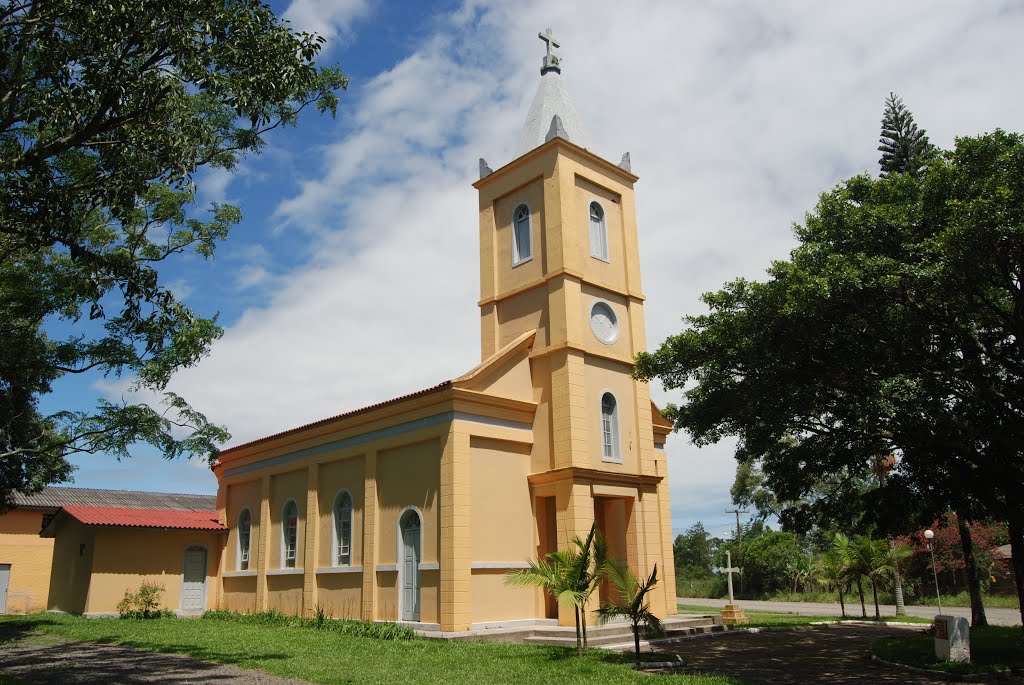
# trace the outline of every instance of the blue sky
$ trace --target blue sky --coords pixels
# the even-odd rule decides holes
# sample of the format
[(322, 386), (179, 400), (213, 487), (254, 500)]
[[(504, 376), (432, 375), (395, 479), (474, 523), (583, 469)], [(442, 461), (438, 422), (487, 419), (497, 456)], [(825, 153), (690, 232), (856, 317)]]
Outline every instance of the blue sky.
[[(995, 129), (1021, 130), (1024, 8), (1019, 2), (908, 1), (904, 2), (624, 2), (620, 0), (402, 3), (355, 0), (298, 0), (273, 4), (280, 15), (329, 38), (322, 63), (337, 63), (353, 78), (335, 120), (309, 113), (296, 129), (274, 132), (263, 155), (245, 160), (234, 173), (204, 172), (199, 178), (201, 203), (228, 202), (241, 206), (244, 218), (212, 262), (186, 257), (168, 268), (165, 278), (186, 301), (203, 314), (218, 312), (226, 335), (197, 367), (179, 373), (170, 387), (234, 434), (234, 444), (416, 390), (464, 373), (479, 360), (476, 180), (479, 156), (496, 168), (511, 160), (518, 133), (537, 84), (544, 47), (535, 34), (550, 25), (562, 43), (563, 79), (597, 153), (615, 162), (629, 150), (638, 176), (637, 199), (649, 347), (681, 329), (681, 316), (702, 312), (698, 296), (738, 276), (760, 278), (772, 259), (785, 258), (793, 245), (791, 225), (812, 207), (818, 193), (856, 172), (877, 173), (879, 118), (890, 90), (902, 96), (935, 144), (950, 148), (954, 138)], [(697, 450), (678, 434), (669, 441), (673, 526), (679, 532), (698, 519), (715, 535), (728, 535), (736, 520), (726, 512), (734, 469), (730, 442)], [(201, 462), (166, 462), (142, 448), (136, 458), (119, 462), (104, 456), (77, 456), (76, 486), (213, 493), (216, 481)], [(81, 406), (100, 394), (120, 398), (130, 380), (92, 377), (64, 381), (42, 407)], [(654, 387), (657, 402), (677, 399)]]

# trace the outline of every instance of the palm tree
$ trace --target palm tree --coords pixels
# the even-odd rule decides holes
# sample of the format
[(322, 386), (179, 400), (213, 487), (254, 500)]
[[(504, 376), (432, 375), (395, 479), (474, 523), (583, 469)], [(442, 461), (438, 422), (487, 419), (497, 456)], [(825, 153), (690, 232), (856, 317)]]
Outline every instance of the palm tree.
[(542, 588), (558, 601), (572, 607), (576, 624), (577, 652), (581, 654), (587, 646), (586, 625), (586, 604), (607, 573), (607, 545), (601, 532), (593, 525), (586, 539), (575, 537), (571, 543), (576, 548), (547, 554), (545, 559), (528, 560), (529, 568), (510, 572), (506, 578), (506, 584), (514, 586), (533, 586)]
[(868, 540), (871, 547), (870, 567), (867, 574), (872, 584), (875, 606), (876, 618), (880, 618), (879, 606), (877, 592), (877, 583), (886, 581), (894, 575), (898, 578), (899, 564), (914, 553), (908, 545), (891, 545), (884, 540)]
[(650, 605), (647, 596), (657, 582), (657, 565), (655, 564), (649, 578), (640, 584), (626, 562), (614, 559), (607, 564), (608, 577), (619, 593), (622, 605), (606, 604), (598, 609), (599, 622), (603, 623), (615, 616), (621, 616), (629, 619), (634, 638), (637, 668), (641, 664), (640, 648), (640, 627), (642, 623), (652, 634), (661, 635), (664, 631), (661, 620), (651, 612)]
[(844, 597), (843, 593), (844, 589), (851, 581), (854, 576), (854, 555), (853, 546), (849, 538), (841, 533), (836, 533), (833, 537), (832, 545), (826, 554), (826, 568), (831, 577), (830, 580), (837, 585), (843, 618), (846, 618)]
[(838, 591), (843, 619), (847, 617), (845, 612), (844, 587), (848, 581), (847, 572), (847, 564), (837, 550), (833, 548), (819, 555), (816, 561), (816, 573), (819, 578), (828, 587), (835, 586)]

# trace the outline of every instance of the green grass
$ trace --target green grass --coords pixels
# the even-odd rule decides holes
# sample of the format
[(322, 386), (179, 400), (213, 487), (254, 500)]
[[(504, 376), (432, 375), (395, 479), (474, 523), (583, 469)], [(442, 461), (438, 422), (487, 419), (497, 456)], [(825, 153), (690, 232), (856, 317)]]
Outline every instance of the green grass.
[(3, 673), (0, 673), (0, 685), (25, 685), (24, 681), (17, 679)]
[[(323, 683), (391, 684), (396, 682), (449, 684), (453, 681), (523, 685), (559, 683), (650, 684), (649, 676), (635, 673), (628, 667), (632, 654), (593, 650), (578, 658), (570, 648), (477, 642), (448, 642), (424, 639), (400, 641), (373, 639), (302, 627), (287, 627), (218, 620), (155, 619), (151, 620), (87, 619), (69, 616), (38, 614), (18, 617), (0, 617), (0, 647), (32, 633), (56, 635), (72, 640), (114, 643), (159, 652), (182, 653), (201, 660), (263, 670), (275, 675)], [(657, 681), (682, 685), (737, 685), (741, 682), (725, 676), (678, 675)]]
[[(808, 626), (814, 623), (823, 622), (833, 622), (841, 619), (836, 616), (807, 616), (785, 612), (770, 612), (744, 611), (752, 622), (741, 627), (769, 627)], [(693, 605), (679, 604), (678, 609), (679, 613), (696, 614), (715, 614), (719, 611), (712, 607), (705, 607)], [(883, 616), (880, 620), (897, 622), (931, 624), (931, 619), (908, 616)], [(849, 615), (847, 620), (864, 620), (860, 618)], [(872, 616), (869, 620), (874, 620)]]
[(1019, 627), (990, 627), (970, 629), (971, 663), (967, 664), (936, 661), (932, 636), (922, 635), (880, 639), (874, 643), (871, 651), (881, 659), (913, 666), (938, 670), (959, 674), (981, 673), (1009, 669), (1024, 669), (1024, 638)]

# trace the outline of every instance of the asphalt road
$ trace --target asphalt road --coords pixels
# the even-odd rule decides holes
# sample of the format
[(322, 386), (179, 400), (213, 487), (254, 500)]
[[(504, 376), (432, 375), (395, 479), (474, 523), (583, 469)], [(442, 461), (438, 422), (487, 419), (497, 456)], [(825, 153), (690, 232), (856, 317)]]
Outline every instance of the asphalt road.
[[(742, 608), (752, 611), (784, 612), (814, 616), (841, 616), (840, 604), (738, 600)], [(1021, 625), (1021, 615), (1018, 609), (986, 608), (986, 616), (989, 624), (1006, 626)], [(727, 599), (688, 598), (678, 597), (678, 603), (719, 609), (727, 603)], [(915, 617), (933, 618), (938, 612), (936, 607), (907, 606), (907, 613)], [(943, 614), (961, 616), (970, 620), (971, 612), (969, 607), (944, 607)], [(861, 616), (859, 600), (856, 596), (846, 603), (847, 616), (857, 618)], [(880, 605), (882, 615), (895, 616), (895, 605)], [(874, 617), (874, 605), (869, 601), (866, 606), (869, 618)]]

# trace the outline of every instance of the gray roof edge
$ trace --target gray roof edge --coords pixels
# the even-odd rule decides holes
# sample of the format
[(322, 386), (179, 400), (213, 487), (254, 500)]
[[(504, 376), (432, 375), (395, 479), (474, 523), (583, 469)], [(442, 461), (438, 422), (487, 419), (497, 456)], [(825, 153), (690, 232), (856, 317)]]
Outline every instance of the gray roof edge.
[(51, 486), (33, 494), (14, 493), (13, 504), (15, 508), (57, 508), (65, 506), (91, 506), (100, 507), (202, 511), (216, 509), (216, 496), (185, 493), (173, 493), (131, 490), (116, 490)]

